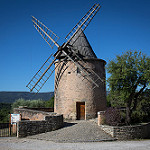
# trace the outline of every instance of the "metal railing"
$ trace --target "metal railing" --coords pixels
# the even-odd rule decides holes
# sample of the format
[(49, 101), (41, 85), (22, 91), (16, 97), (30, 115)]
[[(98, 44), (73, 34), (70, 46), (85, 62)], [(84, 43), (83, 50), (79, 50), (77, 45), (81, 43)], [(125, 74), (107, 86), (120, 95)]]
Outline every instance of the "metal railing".
[(11, 125), (11, 123), (0, 123), (0, 137), (4, 137), (15, 136), (17, 135), (17, 125)]

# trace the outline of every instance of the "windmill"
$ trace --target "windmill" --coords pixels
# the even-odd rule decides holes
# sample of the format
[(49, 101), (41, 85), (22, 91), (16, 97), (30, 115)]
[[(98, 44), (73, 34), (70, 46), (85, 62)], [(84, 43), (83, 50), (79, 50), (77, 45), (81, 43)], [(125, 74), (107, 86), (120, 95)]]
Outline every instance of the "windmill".
[[(32, 21), (35, 28), (49, 45), (52, 49), (55, 45), (58, 49), (54, 54), (52, 53), (27, 85), (27, 86), (30, 90), (30, 92), (33, 92), (38, 93), (40, 90), (55, 71), (55, 111), (58, 112), (58, 106), (57, 102), (58, 102), (57, 98), (61, 99), (60, 96), (61, 90), (59, 90), (61, 86), (61, 79), (63, 82), (63, 77), (62, 79), (63, 74), (68, 68), (73, 72), (77, 71), (79, 73), (78, 77), (83, 79), (79, 82), (86, 80), (87, 88), (89, 84), (93, 86), (89, 88), (92, 90), (101, 88), (101, 86), (100, 82), (104, 83), (104, 77), (100, 75), (91, 67), (88, 67), (89, 63), (87, 63), (86, 57), (91, 58), (96, 60), (97, 58), (86, 38), (86, 37), (83, 31), (84, 31), (89, 24), (100, 8), (100, 4), (94, 4), (91, 8), (84, 16), (74, 27), (65, 38), (67, 39), (67, 42), (60, 46), (57, 42), (58, 42), (59, 38), (55, 33), (48, 28), (41, 22), (34, 17), (32, 15)], [(79, 118), (81, 110), (78, 110), (79, 114), (75, 113), (76, 118)], [(102, 65), (104, 68), (105, 62), (101, 60), (103, 63)], [(83, 107), (81, 105), (76, 103), (75, 106), (80, 105), (79, 107)], [(86, 118), (84, 115), (84, 119)], [(85, 106), (85, 101), (84, 104)]]

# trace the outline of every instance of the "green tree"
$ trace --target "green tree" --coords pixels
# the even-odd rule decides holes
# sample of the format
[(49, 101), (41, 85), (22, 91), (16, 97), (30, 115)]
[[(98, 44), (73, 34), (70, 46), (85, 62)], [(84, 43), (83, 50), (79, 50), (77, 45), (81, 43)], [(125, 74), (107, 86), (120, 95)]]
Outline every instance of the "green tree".
[(147, 56), (137, 51), (128, 51), (126, 52), (120, 56), (116, 56), (116, 59), (113, 60), (108, 63), (107, 71), (110, 73), (110, 77), (108, 78), (108, 82), (110, 93), (109, 98), (112, 103), (121, 106), (125, 106), (126, 108), (126, 123), (129, 124), (131, 123), (131, 116), (134, 110), (136, 110), (138, 103), (140, 99), (139, 97), (142, 96), (143, 92), (147, 89), (150, 83), (150, 57)]
[(11, 104), (7, 103), (0, 103), (0, 123), (4, 123), (9, 122), (9, 115), (11, 112)]
[(40, 107), (45, 107), (45, 101), (41, 100), (29, 100), (20, 99), (16, 100), (12, 105), (12, 108), (18, 108), (20, 106), (26, 106), (30, 108), (35, 107), (39, 108)]
[(5, 123), (9, 122), (9, 118), (10, 110), (6, 109), (7, 108), (2, 108), (0, 111), (0, 123)]
[(144, 91), (143, 94), (144, 95), (139, 96), (139, 102), (137, 106), (136, 111), (135, 110), (132, 114), (132, 121), (135, 122), (150, 122), (150, 90), (148, 89)]
[(45, 107), (50, 107), (54, 108), (54, 95), (50, 100), (46, 101), (46, 103)]

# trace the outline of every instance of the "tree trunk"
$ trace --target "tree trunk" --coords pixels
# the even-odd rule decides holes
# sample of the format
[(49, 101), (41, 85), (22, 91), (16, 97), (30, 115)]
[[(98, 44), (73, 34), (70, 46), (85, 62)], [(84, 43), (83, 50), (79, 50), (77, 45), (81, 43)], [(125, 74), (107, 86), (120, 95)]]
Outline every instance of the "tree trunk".
[(126, 124), (130, 124), (131, 122), (131, 111), (130, 106), (127, 105), (126, 108)]
[[(126, 105), (126, 124), (130, 124), (131, 122), (131, 115), (134, 110), (136, 110), (137, 105), (138, 101), (137, 101), (139, 96), (143, 91), (146, 87), (146, 84), (144, 84), (143, 88), (141, 88), (139, 92), (135, 93), (133, 93), (130, 95)], [(131, 109), (131, 105), (133, 102), (133, 106)]]

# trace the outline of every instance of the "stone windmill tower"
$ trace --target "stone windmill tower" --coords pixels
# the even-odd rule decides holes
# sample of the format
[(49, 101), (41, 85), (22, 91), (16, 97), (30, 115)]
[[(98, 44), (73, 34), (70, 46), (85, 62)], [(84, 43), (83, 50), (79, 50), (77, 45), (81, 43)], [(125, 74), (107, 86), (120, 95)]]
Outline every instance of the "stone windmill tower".
[(55, 70), (55, 95), (54, 108), (54, 112), (58, 113), (63, 114), (65, 119), (88, 119), (96, 117), (97, 112), (101, 110), (106, 110), (106, 98), (105, 75), (105, 67), (106, 61), (97, 58), (84, 33), (83, 32), (88, 25), (96, 14), (100, 8), (99, 4), (95, 4), (71, 31), (66, 37), (67, 40), (68, 41), (61, 46), (59, 46), (57, 42), (59, 37), (38, 20), (34, 17), (32, 17), (33, 24), (37, 30), (49, 45), (52, 47), (55, 45), (58, 47), (58, 51), (54, 54), (51, 54), (50, 56), (30, 81), (27, 86), (31, 92), (34, 91), (38, 93), (45, 83), (50, 77)]

